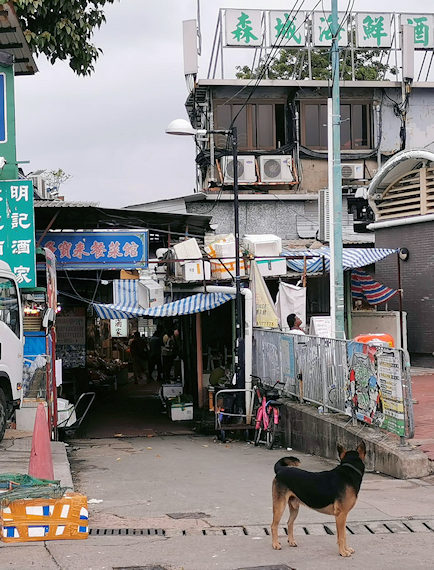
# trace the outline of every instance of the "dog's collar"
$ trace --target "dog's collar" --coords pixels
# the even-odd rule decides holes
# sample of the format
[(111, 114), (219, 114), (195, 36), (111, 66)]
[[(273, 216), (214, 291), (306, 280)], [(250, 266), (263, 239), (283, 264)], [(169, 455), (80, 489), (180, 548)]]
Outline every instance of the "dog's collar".
[(341, 463), (341, 466), (345, 466), (350, 468), (352, 469), (362, 477), (363, 477), (363, 472), (357, 468), (353, 465), (349, 463)]

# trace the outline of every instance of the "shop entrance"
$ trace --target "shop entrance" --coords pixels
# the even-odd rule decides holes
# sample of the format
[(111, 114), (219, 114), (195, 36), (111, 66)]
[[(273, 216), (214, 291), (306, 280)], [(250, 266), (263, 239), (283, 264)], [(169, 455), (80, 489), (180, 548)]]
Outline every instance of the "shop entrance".
[[(232, 303), (225, 303), (215, 309), (200, 313), (200, 327), (202, 352), (203, 388), (202, 400), (206, 408), (199, 411), (199, 399), (197, 373), (197, 330), (198, 314), (189, 314), (175, 317), (125, 319), (126, 322), (99, 318), (86, 312), (85, 367), (65, 368), (61, 396), (75, 402), (80, 394), (87, 391), (95, 391), (96, 398), (84, 421), (77, 436), (87, 438), (132, 437), (151, 437), (155, 435), (193, 434), (196, 419), (206, 414), (208, 403), (208, 377), (213, 370), (220, 368), (230, 376), (232, 364)], [(67, 346), (62, 345), (64, 337), (60, 321), (59, 347), (71, 355), (77, 352), (71, 344), (71, 337)], [(65, 334), (71, 330), (71, 313), (65, 310)], [(142, 358), (136, 353), (141, 344), (143, 348)], [(172, 348), (172, 354), (166, 354), (169, 344)], [(82, 308), (79, 313), (84, 316)]]

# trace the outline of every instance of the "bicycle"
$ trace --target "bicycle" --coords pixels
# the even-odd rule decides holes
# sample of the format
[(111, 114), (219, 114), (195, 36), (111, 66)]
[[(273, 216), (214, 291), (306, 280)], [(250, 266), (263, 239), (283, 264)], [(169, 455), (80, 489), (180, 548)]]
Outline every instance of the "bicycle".
[(265, 432), (265, 438), (266, 448), (270, 450), (273, 448), (280, 419), (280, 406), (283, 404), (277, 400), (279, 394), (275, 387), (278, 384), (285, 384), (280, 381), (276, 381), (272, 388), (268, 388), (264, 387), (261, 378), (251, 375), (256, 381), (254, 388), (258, 401), (259, 405), (256, 411), (255, 420), (254, 446), (258, 446), (261, 440), (262, 433)]

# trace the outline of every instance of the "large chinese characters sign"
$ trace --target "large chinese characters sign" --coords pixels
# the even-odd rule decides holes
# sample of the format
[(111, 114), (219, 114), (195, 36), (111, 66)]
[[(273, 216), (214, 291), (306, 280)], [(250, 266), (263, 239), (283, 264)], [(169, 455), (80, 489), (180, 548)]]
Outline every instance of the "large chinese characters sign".
[[(301, 48), (308, 46), (329, 48), (333, 38), (331, 13), (321, 10), (308, 13), (292, 7), (282, 11), (247, 9), (225, 9), (226, 46), (251, 47), (259, 46)], [(434, 14), (398, 14), (373, 12), (338, 12), (338, 44), (343, 48), (349, 45), (361, 49), (388, 49), (392, 47), (394, 40), (399, 32), (399, 24), (411, 25), (414, 30), (414, 44), (416, 49), (434, 49)]]
[(58, 267), (66, 269), (87, 269), (98, 268), (115, 269), (120, 268), (127, 269), (147, 267), (148, 259), (148, 232), (145, 230), (141, 232), (74, 232), (50, 233), (42, 240), (42, 246), (49, 249), (55, 254)]
[(35, 240), (33, 198), (33, 186), (31, 181), (21, 180), (0, 182), (0, 259), (8, 263), (17, 277), (20, 288), (34, 288), (36, 284), (35, 257)]

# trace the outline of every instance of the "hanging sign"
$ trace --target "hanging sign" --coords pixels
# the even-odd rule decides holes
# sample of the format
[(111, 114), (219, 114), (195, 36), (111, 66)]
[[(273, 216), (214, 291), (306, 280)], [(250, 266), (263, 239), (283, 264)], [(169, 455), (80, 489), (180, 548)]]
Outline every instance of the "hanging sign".
[(110, 319), (111, 335), (112, 338), (123, 338), (128, 337), (128, 319)]
[(42, 241), (42, 246), (52, 251), (55, 255), (59, 268), (68, 269), (114, 269), (121, 268), (125, 269), (146, 268), (148, 263), (148, 231), (144, 230), (140, 232), (69, 232), (49, 233)]
[(25, 180), (16, 180), (12, 181), (0, 181), (0, 259), (9, 264), (16, 276), (20, 288), (36, 288), (35, 251), (35, 238), (33, 196), (33, 185), (31, 181)]

